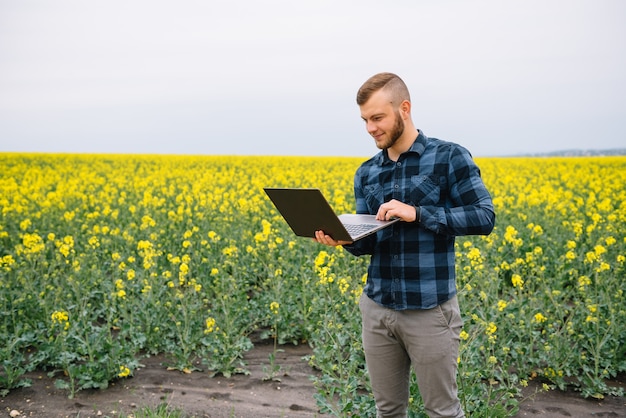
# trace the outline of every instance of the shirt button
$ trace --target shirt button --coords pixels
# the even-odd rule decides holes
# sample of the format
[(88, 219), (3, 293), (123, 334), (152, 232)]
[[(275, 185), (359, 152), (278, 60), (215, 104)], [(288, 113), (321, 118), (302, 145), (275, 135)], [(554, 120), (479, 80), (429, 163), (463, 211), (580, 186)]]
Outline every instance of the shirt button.
[(398, 162), (396, 163), (397, 167), (401, 167), (402, 163), (400, 162)]
[(396, 183), (394, 186), (395, 189), (398, 189), (399, 187), (398, 183), (397, 185)]

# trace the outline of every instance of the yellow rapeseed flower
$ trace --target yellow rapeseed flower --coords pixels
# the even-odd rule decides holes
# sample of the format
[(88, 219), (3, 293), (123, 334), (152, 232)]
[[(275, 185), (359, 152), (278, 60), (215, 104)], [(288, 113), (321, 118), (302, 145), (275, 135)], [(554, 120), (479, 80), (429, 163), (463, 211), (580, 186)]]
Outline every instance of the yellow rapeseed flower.
[(32, 223), (30, 219), (26, 219), (20, 222), (20, 228), (22, 231), (26, 231), (27, 230), (31, 227)]
[(270, 303), (270, 311), (275, 315), (277, 315), (279, 311), (280, 304), (277, 302), (274, 301)]
[(499, 300), (497, 304), (497, 308), (499, 312), (502, 312), (507, 306), (508, 305), (506, 301), (502, 300)]
[(216, 320), (212, 317), (208, 317), (205, 321), (205, 328), (204, 332), (205, 334), (209, 334), (215, 332), (219, 330), (219, 327), (216, 326)]
[(31, 234), (25, 233), (22, 239), (23, 246), (24, 248), (23, 252), (26, 254), (36, 254), (43, 251), (45, 248), (45, 244), (41, 236), (35, 233)]
[(118, 373), (118, 377), (125, 377), (129, 376), (131, 372), (129, 368), (125, 366), (120, 366), (119, 368), (120, 372)]
[(522, 289), (523, 285), (524, 285), (524, 281), (520, 275), (518, 274), (513, 274), (511, 279), (512, 285), (516, 288)]
[(341, 278), (340, 280), (339, 278), (338, 284), (340, 291), (341, 294), (345, 294), (349, 288), (350, 287), (349, 283), (345, 278)]
[(8, 254), (10, 255), (6, 255), (1, 258), (0, 259), (0, 267), (7, 272), (11, 270), (12, 266), (15, 264), (15, 260), (12, 255)]
[(63, 325), (64, 332), (68, 330), (70, 326), (69, 319), (69, 314), (65, 311), (54, 311), (51, 315), (51, 319), (53, 324), (58, 324)]
[(328, 257), (329, 256), (327, 252), (323, 250), (321, 251), (320, 251), (315, 259), (314, 263), (316, 267), (319, 267), (325, 264), (326, 260)]

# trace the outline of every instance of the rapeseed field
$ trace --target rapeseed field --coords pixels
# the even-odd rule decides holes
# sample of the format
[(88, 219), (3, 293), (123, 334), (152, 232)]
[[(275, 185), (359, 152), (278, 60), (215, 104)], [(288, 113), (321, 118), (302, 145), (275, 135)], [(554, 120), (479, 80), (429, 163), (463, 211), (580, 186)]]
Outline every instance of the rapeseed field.
[[(0, 390), (4, 393), (30, 383), (22, 376), (33, 369), (46, 369), (70, 396), (85, 388), (106, 388), (111, 381), (133, 375), (144, 354), (166, 354), (170, 366), (182, 371), (229, 375), (247, 372), (243, 355), (253, 347), (253, 340), (270, 339), (276, 344), (309, 344), (314, 351), (308, 362), (319, 371), (315, 396), (322, 411), (337, 416), (368, 416), (373, 410), (360, 342), (360, 321), (357, 303), (365, 278), (367, 260), (294, 236), (263, 192), (263, 186), (320, 188), (338, 213), (353, 211), (352, 180), (361, 158), (28, 154), (0, 154)], [(547, 390), (574, 388), (587, 398), (622, 393), (608, 382), (626, 368), (626, 305), (623, 300), (626, 265), (626, 157), (581, 158), (477, 158), (485, 182), (494, 199), (497, 217), (496, 230), (488, 237), (458, 237), (457, 254), (459, 299), (465, 320), (459, 364), (460, 395), (466, 412), (474, 417), (513, 416), (522, 388), (535, 379)], [(411, 406), (412, 416), (424, 416), (415, 384)], [(268, 359), (268, 379), (281, 370), (271, 355)]]

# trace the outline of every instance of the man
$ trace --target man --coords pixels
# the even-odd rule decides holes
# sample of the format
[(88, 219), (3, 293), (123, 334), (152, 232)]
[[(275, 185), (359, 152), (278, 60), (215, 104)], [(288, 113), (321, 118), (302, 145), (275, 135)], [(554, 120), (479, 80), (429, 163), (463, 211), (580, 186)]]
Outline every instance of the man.
[(410, 369), (414, 369), (425, 408), (430, 417), (465, 417), (458, 397), (456, 379), (462, 321), (456, 294), (454, 245), (455, 235), (489, 234), (494, 227), (495, 215), (491, 198), (481, 179), (479, 169), (466, 149), (456, 144), (428, 137), (414, 126), (411, 116), (411, 102), (407, 86), (396, 74), (380, 73), (367, 80), (358, 91), (357, 102), (368, 132), (374, 139), (381, 152), (362, 164), (356, 172), (354, 186), (357, 212), (375, 214), (378, 220), (397, 218), (401, 220), (377, 233), (355, 242), (337, 241), (322, 231), (316, 231), (316, 241), (331, 246), (343, 245), (352, 255), (371, 255), (367, 281), (359, 304), (362, 316), (362, 336), (366, 362), (379, 417), (407, 417)]

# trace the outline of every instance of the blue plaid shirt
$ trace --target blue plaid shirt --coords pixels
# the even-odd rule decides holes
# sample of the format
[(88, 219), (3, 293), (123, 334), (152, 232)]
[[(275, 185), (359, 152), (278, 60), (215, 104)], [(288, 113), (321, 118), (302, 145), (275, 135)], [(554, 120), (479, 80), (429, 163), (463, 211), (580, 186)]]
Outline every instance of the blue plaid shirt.
[(357, 213), (376, 214), (380, 205), (393, 199), (421, 208), (421, 220), (413, 223), (399, 222), (372, 235), (343, 247), (355, 256), (371, 255), (367, 281), (364, 291), (371, 299), (381, 305), (396, 310), (419, 309), (430, 309), (456, 296), (455, 271), (455, 235), (488, 235), (492, 230), (496, 221), (491, 197), (480, 176), (480, 171), (467, 150), (457, 144), (427, 137), (420, 131), (414, 144), (395, 161), (389, 159), (386, 151), (382, 151), (361, 165), (355, 174), (354, 185)]

